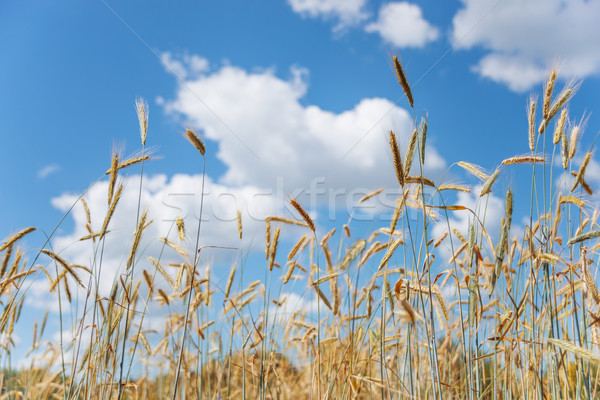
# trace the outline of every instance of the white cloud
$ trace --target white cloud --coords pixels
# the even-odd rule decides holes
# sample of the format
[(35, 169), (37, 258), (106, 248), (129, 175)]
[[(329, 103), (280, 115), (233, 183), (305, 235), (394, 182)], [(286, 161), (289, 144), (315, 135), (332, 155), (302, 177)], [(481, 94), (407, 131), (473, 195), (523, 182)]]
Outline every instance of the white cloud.
[[(382, 186), (397, 187), (385, 131), (394, 128), (404, 150), (412, 127), (409, 114), (386, 99), (378, 98), (363, 99), (352, 109), (338, 113), (325, 110), (315, 105), (304, 105), (300, 101), (308, 89), (305, 79), (307, 72), (294, 67), (288, 80), (279, 79), (271, 69), (250, 73), (240, 68), (226, 65), (212, 72), (200, 72), (194, 77), (184, 70), (187, 81), (178, 84), (174, 98), (164, 102), (165, 111), (201, 130), (198, 134), (209, 139), (207, 151), (214, 151), (226, 168), (220, 178), (206, 178), (201, 244), (238, 247), (245, 250), (254, 242), (261, 248), (264, 240), (264, 218), (269, 215), (287, 215), (289, 197), (298, 197), (310, 212), (318, 212), (320, 206), (327, 206), (329, 213), (337, 204), (346, 205), (344, 194), (356, 194), (356, 188), (363, 188), (365, 193)], [(148, 208), (148, 218), (153, 220), (144, 233), (138, 256), (138, 272), (149, 267), (146, 256), (158, 257), (163, 246), (158, 237), (167, 236), (177, 242), (174, 224), (177, 215), (185, 218), (187, 239), (184, 246), (193, 254), (202, 181), (201, 175), (178, 174), (170, 177), (163, 175), (145, 176), (141, 196), (141, 208)], [(138, 203), (139, 177), (124, 177), (119, 180), (125, 185), (122, 197), (111, 221), (102, 256), (101, 295), (108, 295), (115, 277), (123, 271), (135, 230)], [(98, 254), (95, 262), (93, 242), (78, 240), (89, 233), (85, 230), (86, 218), (82, 205), (77, 205), (71, 212), (74, 224), (73, 231), (60, 232), (53, 242), (53, 249), (68, 261), (80, 265), (91, 266), (100, 261)], [(99, 232), (108, 208), (107, 199), (108, 182), (107, 178), (89, 189), (85, 196), (91, 212), (93, 232)], [(428, 146), (426, 168), (431, 173), (440, 175), (446, 164), (432, 146)], [(52, 203), (55, 208), (66, 212), (76, 201), (79, 196), (67, 193), (53, 199)], [(238, 253), (227, 250), (206, 249), (202, 257), (235, 257)], [(241, 209), (244, 229), (244, 242), (237, 240), (236, 209)], [(192, 146), (180, 139), (186, 157), (200, 157)], [(165, 263), (182, 261), (171, 250), (163, 256)], [(304, 190), (313, 194), (309, 201), (303, 202), (300, 193)], [(48, 287), (31, 288), (41, 297)], [(180, 60), (169, 58), (177, 66)]]
[(368, 32), (378, 33), (385, 41), (393, 45), (401, 48), (406, 47), (422, 47), (429, 42), (436, 40), (439, 36), (439, 30), (423, 18), (422, 10), (419, 6), (405, 2), (394, 2), (383, 5), (380, 9), (377, 21), (366, 26), (365, 29)]
[[(315, 105), (305, 105), (300, 102), (308, 89), (304, 78), (306, 72), (296, 68), (292, 69), (290, 80), (279, 79), (272, 70), (250, 73), (234, 66), (224, 66), (217, 70), (179, 85), (174, 99), (165, 101), (165, 110), (185, 118), (191, 125), (201, 129), (206, 137), (218, 143), (217, 157), (228, 167), (220, 180), (227, 185), (253, 185), (259, 187), (275, 187), (279, 178), (283, 178), (283, 190), (293, 195), (298, 188), (309, 189), (317, 177), (322, 179), (321, 190), (366, 188), (373, 189), (383, 186), (395, 186), (395, 180), (386, 132), (392, 128), (399, 137), (402, 149), (406, 149), (412, 122), (408, 112), (384, 98), (365, 98), (351, 109), (338, 113), (331, 112)], [(433, 147), (428, 146), (425, 168), (431, 173), (441, 172), (445, 165), (444, 161)]]
[(454, 17), (452, 37), (458, 48), (468, 49), (479, 46), (489, 51), (473, 69), (483, 76), (507, 85), (514, 91), (523, 91), (544, 80), (548, 74), (548, 70), (556, 59), (560, 61), (562, 75), (569, 78), (573, 76), (581, 78), (600, 73), (600, 43), (597, 39), (600, 35), (600, 25), (597, 20), (600, 13), (600, 1), (528, 0), (462, 0), (463, 6)]
[[(158, 238), (166, 236), (186, 249), (191, 259), (194, 251), (201, 195), (201, 175), (181, 175), (168, 178), (164, 175), (145, 176), (140, 205), (148, 208), (148, 219), (153, 221), (144, 232), (138, 255), (137, 271), (151, 268), (146, 256), (158, 258), (163, 246)], [(236, 247), (246, 250), (256, 236), (262, 238), (264, 234), (264, 218), (275, 213), (275, 195), (252, 186), (231, 188), (218, 184), (207, 178), (205, 184), (203, 217), (200, 244)], [(110, 232), (106, 236), (106, 241), (103, 247), (100, 287), (100, 295), (108, 295), (116, 274), (124, 272), (125, 264), (131, 246), (136, 223), (139, 183), (139, 177), (123, 177), (124, 190), (108, 228)], [(74, 222), (74, 230), (56, 238), (53, 242), (54, 250), (68, 261), (79, 265), (94, 266), (94, 249), (91, 241), (78, 241), (89, 232), (85, 231), (86, 217), (83, 208), (80, 203), (70, 212)], [(91, 188), (85, 195), (90, 210), (93, 230), (99, 232), (107, 210), (107, 181), (102, 181)], [(77, 200), (78, 195), (64, 194), (52, 200), (53, 206), (64, 212)], [(211, 258), (234, 257), (239, 253), (231, 250), (205, 249), (201, 256), (201, 262)], [(174, 223), (178, 215), (185, 219), (186, 239), (183, 243), (179, 241)], [(244, 233), (244, 241), (240, 243), (237, 234), (236, 209), (241, 209)], [(182, 262), (181, 258), (172, 251), (168, 251), (162, 255), (165, 266), (170, 262)], [(40, 283), (41, 287), (32, 287), (31, 291), (39, 297), (47, 293), (47, 285)], [(45, 302), (30, 305), (48, 306)], [(96, 258), (97, 267), (100, 259), (99, 253)]]
[(522, 92), (531, 88), (535, 83), (542, 82), (548, 75), (546, 68), (529, 59), (518, 56), (511, 56), (503, 54), (489, 54), (481, 59), (478, 65), (471, 67), (473, 71), (478, 73), (482, 76), (506, 85), (512, 90), (518, 92)]
[(186, 53), (179, 57), (175, 56), (169, 52), (165, 52), (161, 54), (161, 61), (163, 65), (170, 73), (175, 74), (178, 78), (183, 79), (196, 76), (210, 69), (209, 62), (204, 58), (194, 55), (190, 55)]
[(338, 19), (339, 23), (333, 30), (336, 30), (359, 23), (367, 17), (367, 13), (364, 9), (366, 0), (287, 0), (294, 12), (298, 13), (303, 16), (307, 16), (313, 18), (321, 17), (327, 19), (333, 18)]
[(50, 164), (38, 170), (37, 174), (38, 178), (43, 179), (52, 174), (59, 171), (60, 170), (60, 166), (56, 164)]

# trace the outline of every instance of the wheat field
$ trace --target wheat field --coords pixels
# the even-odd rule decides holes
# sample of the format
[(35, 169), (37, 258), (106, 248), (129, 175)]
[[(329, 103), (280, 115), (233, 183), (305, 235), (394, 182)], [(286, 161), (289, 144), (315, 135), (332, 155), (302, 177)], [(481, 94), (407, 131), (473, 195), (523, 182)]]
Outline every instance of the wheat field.
[[(0, 399), (425, 399), (488, 399), (599, 398), (600, 298), (596, 285), (600, 231), (599, 213), (585, 175), (593, 152), (578, 147), (583, 127), (569, 119), (568, 105), (579, 85), (572, 81), (559, 91), (555, 86), (557, 73), (552, 70), (540, 99), (531, 96), (523, 123), (523, 144), (489, 172), (466, 160), (458, 160), (449, 168), (478, 178), (479, 185), (469, 186), (423, 176), (428, 122), (417, 120), (411, 87), (399, 59), (392, 58), (397, 80), (413, 113), (414, 128), (406, 149), (401, 149), (395, 132), (380, 132), (389, 142), (390, 165), (387, 173), (397, 178), (395, 206), (388, 223), (357, 239), (351, 219), (324, 233), (299, 201), (289, 198), (296, 219), (275, 215), (265, 218), (264, 262), (260, 265), (233, 264), (221, 280), (198, 261), (204, 244), (187, 236), (185, 222), (178, 218), (171, 235), (157, 240), (180, 256), (179, 262), (168, 264), (160, 255), (141, 256), (140, 242), (150, 221), (141, 203), (122, 274), (114, 278), (108, 297), (98, 290), (99, 265), (76, 265), (51, 249), (49, 242), (22, 246), (36, 227), (26, 228), (0, 242), (0, 345)], [(11, 367), (12, 338), (32, 280), (45, 280), (61, 308), (69, 305), (79, 323), (62, 327), (73, 331), (73, 340), (53, 340), (46, 330), (48, 313), (35, 322), (28, 366)], [(123, 190), (119, 177), (130, 165), (142, 166), (153, 159), (147, 150), (148, 105), (137, 101), (142, 153), (126, 160), (116, 151), (106, 172), (108, 210), (99, 230), (93, 230), (89, 206), (82, 195), (76, 206), (84, 208), (88, 220), (86, 240), (100, 256)], [(532, 182), (529, 193), (500, 190), (497, 180), (524, 163)], [(304, 296), (315, 300), (315, 310), (285, 310), (286, 299), (271, 293), (283, 293), (292, 285), (305, 287)], [(492, 192), (505, 199), (499, 231), (489, 232), (487, 196)], [(184, 134), (205, 164), (206, 146), (191, 128)], [(162, 329), (146, 329), (144, 322), (154, 310), (165, 311)], [(279, 239), (288, 228), (303, 230), (300, 240), (291, 244)], [(470, 222), (465, 231), (450, 224), (453, 213), (464, 213)], [(243, 277), (245, 268), (264, 270), (264, 279), (248, 283)], [(479, 199), (475, 208), (457, 202), (457, 193), (471, 193)], [(526, 218), (513, 216), (513, 202), (530, 210)], [(239, 240), (245, 233), (240, 211), (236, 214)], [(445, 232), (434, 236), (433, 221), (445, 223)], [(359, 204), (381, 195), (382, 188), (361, 198)], [(78, 289), (86, 296), (73, 298)]]

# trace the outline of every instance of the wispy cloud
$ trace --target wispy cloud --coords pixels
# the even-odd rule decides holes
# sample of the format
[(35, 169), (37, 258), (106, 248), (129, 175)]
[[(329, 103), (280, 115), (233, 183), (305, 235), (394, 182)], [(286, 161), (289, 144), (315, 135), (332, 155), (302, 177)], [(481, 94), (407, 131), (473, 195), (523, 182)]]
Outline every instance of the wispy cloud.
[(47, 177), (51, 174), (58, 172), (60, 170), (60, 166), (56, 164), (50, 164), (38, 170), (37, 174), (38, 178), (43, 179)]

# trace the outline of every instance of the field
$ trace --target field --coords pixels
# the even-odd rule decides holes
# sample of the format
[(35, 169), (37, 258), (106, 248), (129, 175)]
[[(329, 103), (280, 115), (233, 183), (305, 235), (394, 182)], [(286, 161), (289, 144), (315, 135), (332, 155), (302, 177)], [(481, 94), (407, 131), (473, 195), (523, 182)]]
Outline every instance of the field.
[[(146, 146), (147, 104), (136, 102), (143, 152), (129, 159), (115, 152), (106, 175), (108, 211), (99, 228), (94, 230), (84, 193), (73, 207), (81, 207), (87, 215), (86, 235), (80, 239), (90, 244), (97, 256), (91, 265), (76, 265), (50, 248), (52, 234), (45, 243), (26, 242), (34, 227), (26, 228), (0, 242), (0, 361), (0, 399), (185, 399), (404, 399), (597, 398), (599, 394), (599, 295), (596, 286), (600, 225), (585, 174), (593, 153), (577, 146), (584, 127), (569, 118), (568, 105), (579, 84), (569, 83), (560, 90), (555, 87), (556, 71), (551, 72), (539, 101), (532, 95), (523, 124), (522, 150), (528, 142), (529, 153), (495, 161), (498, 167), (490, 173), (464, 159), (450, 166), (476, 177), (481, 184), (470, 186), (430, 179), (422, 173), (426, 156), (427, 120), (417, 120), (410, 86), (400, 62), (394, 57), (395, 75), (413, 113), (414, 130), (406, 149), (401, 149), (394, 132), (379, 132), (389, 140), (389, 173), (397, 177), (396, 200), (388, 223), (357, 239), (352, 218), (325, 233), (298, 200), (288, 199), (296, 219), (274, 215), (265, 220), (265, 250), (261, 265), (247, 265), (244, 250), (222, 280), (200, 262), (204, 243), (186, 236), (186, 226), (180, 218), (160, 240), (163, 248), (180, 255), (176, 264), (158, 254), (144, 255), (139, 243), (151, 222), (141, 201), (129, 253), (123, 255), (123, 272), (112, 279), (109, 295), (102, 294), (100, 278), (105, 238), (110, 236), (111, 220), (121, 199), (120, 175), (130, 166), (142, 167), (153, 158)], [(45, 332), (48, 313), (35, 322), (28, 366), (11, 366), (12, 337), (32, 280), (47, 280), (50, 292), (77, 317), (73, 326), (60, 318), (61, 332), (71, 331), (73, 340), (54, 340)], [(524, 163), (532, 180), (528, 196), (502, 193), (496, 180), (512, 168), (522, 168)], [(286, 307), (287, 299), (271, 293), (285, 293), (291, 285), (306, 287), (303, 296), (314, 309)], [(501, 221), (489, 221), (488, 196), (492, 191), (504, 199)], [(206, 148), (201, 138), (191, 129), (185, 135), (204, 164)], [(289, 229), (303, 230), (300, 240), (287, 246), (279, 238)], [(163, 329), (147, 329), (144, 321), (162, 309)], [(453, 214), (468, 215), (469, 226), (462, 230), (451, 225)], [(264, 278), (250, 283), (243, 278), (248, 268), (264, 270)], [(475, 207), (460, 203), (458, 193), (469, 193), (479, 198)], [(513, 218), (513, 202), (529, 209), (528, 218)], [(237, 223), (239, 240), (244, 236), (244, 222), (239, 211)], [(380, 190), (364, 195), (359, 204), (381, 196)], [(445, 221), (444, 233), (433, 232), (433, 222)]]

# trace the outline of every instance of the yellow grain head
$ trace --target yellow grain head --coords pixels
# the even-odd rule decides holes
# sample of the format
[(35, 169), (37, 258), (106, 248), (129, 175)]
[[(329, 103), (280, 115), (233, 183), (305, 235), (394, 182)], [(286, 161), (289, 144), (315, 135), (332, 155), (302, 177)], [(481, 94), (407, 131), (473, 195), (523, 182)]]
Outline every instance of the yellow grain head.
[(237, 226), (238, 234), (239, 239), (241, 240), (243, 235), (242, 224), (242, 218), (240, 210), (237, 210), (236, 218), (237, 222)]
[(469, 278), (468, 282), (469, 298), (469, 326), (473, 326), (475, 320), (477, 307), (478, 297), (478, 285), (476, 277), (472, 275), (467, 278)]
[(390, 131), (390, 145), (392, 153), (395, 170), (398, 182), (402, 187), (404, 184), (404, 172), (401, 158), (399, 149), (395, 135), (393, 131)]
[(110, 206), (113, 198), (116, 181), (118, 170), (119, 159), (119, 155), (117, 151), (113, 149), (113, 154), (111, 160), (110, 176), (108, 190), (108, 195), (107, 200), (109, 206)]
[(498, 176), (500, 172), (500, 168), (498, 168), (486, 181), (482, 186), (480, 192), (479, 196), (481, 197), (491, 192), (491, 188)]
[(24, 229), (16, 234), (8, 238), (5, 243), (3, 243), (0, 247), (0, 251), (3, 251), (14, 243), (19, 240), (26, 235), (36, 230), (36, 228), (34, 227), (29, 227)]
[(413, 106), (413, 98), (411, 90), (404, 72), (402, 68), (401, 64), (396, 56), (394, 56), (393, 61), (398, 81), (402, 88), (408, 100), (412, 109)]
[(144, 268), (143, 272), (143, 276), (146, 283), (148, 287), (149, 291), (149, 295), (150, 297), (152, 296), (153, 288), (153, 280), (149, 273)]
[(298, 212), (307, 224), (310, 229), (314, 232), (315, 232), (315, 227), (314, 223), (310, 217), (309, 215), (295, 199), (290, 199), (290, 203)]
[(340, 264), (340, 270), (343, 270), (347, 269), (351, 262), (365, 249), (366, 245), (366, 241), (363, 239), (357, 239), (353, 244), (350, 249), (348, 249)]
[(178, 236), (181, 241), (183, 241), (185, 238), (185, 226), (183, 218), (180, 216), (178, 216), (176, 220), (176, 224), (178, 232)]
[(586, 123), (587, 123), (587, 119), (584, 115), (579, 123), (572, 128), (570, 136), (569, 145), (569, 158), (571, 159), (574, 157), (576, 150), (579, 137), (580, 137)]
[(268, 259), (270, 254), (271, 236), (271, 220), (267, 218), (265, 226), (265, 243), (266, 241), (265, 247), (266, 259)]
[(288, 255), (288, 261), (290, 261), (298, 252), (303, 245), (304, 245), (307, 238), (307, 236), (305, 235), (303, 236), (302, 236), (300, 240), (297, 242)]
[(428, 126), (427, 120), (424, 118), (422, 118), (421, 123), (421, 136), (420, 149), (420, 153), (421, 163), (424, 163), (425, 159), (425, 149), (426, 141)]
[(506, 194), (505, 207), (505, 214), (506, 222), (507, 234), (510, 230), (512, 221), (513, 205), (513, 200), (512, 191), (509, 189)]
[(188, 140), (201, 154), (203, 157), (205, 154), (205, 146), (204, 144), (198, 136), (190, 129), (189, 128), (186, 132), (186, 137)]
[(529, 102), (528, 110), (529, 132), (529, 147), (532, 152), (534, 151), (535, 143), (535, 118), (536, 104), (536, 100), (532, 97), (530, 97)]
[(145, 146), (147, 136), (148, 124), (148, 105), (146, 101), (141, 98), (137, 98), (135, 104), (137, 114), (139, 122), (140, 128), (141, 141), (143, 146)]
[(411, 136), (408, 146), (407, 153), (405, 154), (404, 171), (404, 175), (405, 177), (409, 176), (410, 171), (414, 155), (414, 153), (418, 136), (418, 131), (415, 127)]
[(134, 234), (134, 239), (126, 265), (126, 270), (132, 267), (139, 245), (141, 241), (143, 230), (147, 227), (146, 222), (147, 214), (148, 210), (146, 209), (143, 213), (138, 224), (138, 226)]
[(547, 120), (550, 121), (556, 114), (567, 102), (571, 98), (578, 88), (580, 84), (576, 84), (573, 80), (565, 86), (552, 105), (551, 105)]
[(568, 109), (567, 108), (563, 108), (561, 112), (561, 115), (556, 125), (553, 137), (553, 143), (554, 145), (558, 144), (560, 140), (563, 133), (568, 113)]
[(343, 228), (345, 233), (348, 238), (352, 235), (351, 234), (349, 226), (346, 224), (344, 224)]
[(362, 203), (375, 196), (381, 193), (384, 189), (385, 188), (380, 188), (380, 189), (373, 191), (369, 193), (362, 197), (359, 201), (359, 203)]
[(546, 82), (546, 86), (544, 94), (543, 113), (543, 118), (548, 119), (549, 114), (550, 110), (551, 98), (557, 74), (556, 69), (553, 69), (550, 74), (548, 81)]
[(573, 192), (579, 184), (583, 182), (583, 178), (588, 165), (591, 159), (592, 153), (588, 152), (585, 156), (583, 161), (577, 174), (576, 174), (574, 182), (571, 189), (571, 192)]
[(278, 226), (275, 232), (272, 242), (270, 245), (269, 262), (269, 269), (271, 272), (275, 263), (275, 259), (277, 250), (278, 242), (281, 230)]
[(568, 140), (565, 133), (563, 132), (561, 136), (562, 146), (562, 150), (561, 154), (562, 158), (562, 165), (564, 170), (567, 170), (569, 161), (569, 145)]
[(211, 296), (210, 285), (210, 267), (208, 264), (205, 268), (205, 282), (206, 288), (205, 303), (207, 306), (210, 305)]

